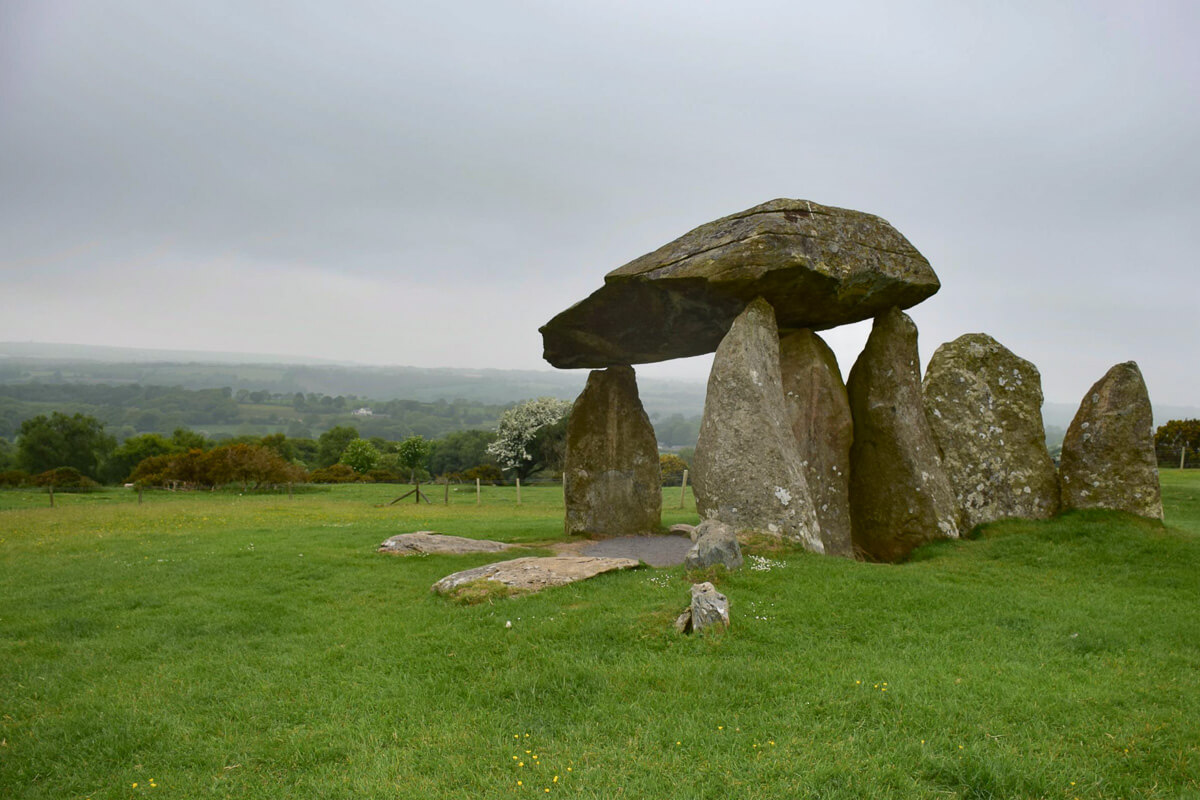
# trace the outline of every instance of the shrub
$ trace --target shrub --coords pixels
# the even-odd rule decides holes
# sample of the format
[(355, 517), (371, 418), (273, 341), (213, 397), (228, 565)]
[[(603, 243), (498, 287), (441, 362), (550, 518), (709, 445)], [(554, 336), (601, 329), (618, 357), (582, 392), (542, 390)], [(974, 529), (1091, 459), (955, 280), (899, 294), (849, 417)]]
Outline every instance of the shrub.
[(338, 463), (327, 467), (315, 470), (310, 475), (310, 480), (314, 483), (322, 483), (333, 484), (354, 482), (360, 480), (360, 477), (349, 465)]
[(482, 483), (495, 485), (503, 482), (503, 474), (501, 470), (498, 466), (490, 464), (483, 464), (471, 468), (460, 474), (461, 478), (468, 482), (474, 482), (477, 478)]
[(661, 484), (664, 486), (676, 486), (681, 484), (683, 473), (688, 468), (688, 464), (676, 454), (660, 454)]
[(99, 484), (73, 467), (60, 467), (40, 473), (32, 478), (32, 485), (37, 486), (51, 486), (57, 489), (85, 489), (98, 488)]
[(15, 469), (13, 470), (0, 471), (0, 487), (18, 487), (28, 482), (30, 477), (24, 470)]

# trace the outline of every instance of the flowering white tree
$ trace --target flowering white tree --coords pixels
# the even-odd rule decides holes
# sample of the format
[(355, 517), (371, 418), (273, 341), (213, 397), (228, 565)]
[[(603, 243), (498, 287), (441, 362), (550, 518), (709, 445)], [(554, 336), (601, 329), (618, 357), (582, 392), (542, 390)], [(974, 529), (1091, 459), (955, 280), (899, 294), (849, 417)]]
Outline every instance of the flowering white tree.
[(548, 396), (527, 401), (505, 411), (499, 421), (496, 439), (487, 448), (487, 452), (495, 457), (504, 469), (516, 471), (518, 478), (525, 478), (544, 465), (545, 455), (535, 443), (539, 433), (564, 420), (572, 408), (572, 403)]

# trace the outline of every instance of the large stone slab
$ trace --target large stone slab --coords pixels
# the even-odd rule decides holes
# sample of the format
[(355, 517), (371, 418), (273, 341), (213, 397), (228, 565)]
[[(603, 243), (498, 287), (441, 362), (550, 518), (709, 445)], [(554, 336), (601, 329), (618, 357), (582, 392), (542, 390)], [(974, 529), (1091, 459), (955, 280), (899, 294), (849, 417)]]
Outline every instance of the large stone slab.
[(487, 540), (479, 540), (462, 537), (439, 534), (431, 531), (419, 531), (391, 536), (377, 547), (377, 552), (401, 555), (458, 554), (501, 552), (512, 548), (510, 544)]
[(835, 356), (823, 340), (811, 330), (801, 329), (780, 336), (780, 363), (786, 413), (798, 446), (826, 554), (853, 557), (849, 496), (849, 460), (853, 429), (847, 394)]
[(950, 484), (942, 467), (923, 407), (915, 323), (897, 308), (878, 316), (862, 353), (850, 371), (847, 386), (854, 427), (854, 439), (851, 450), (850, 501), (854, 547), (869, 559), (892, 562), (904, 560), (915, 547), (938, 538), (959, 537), (958, 510)]
[(925, 412), (941, 455), (944, 468), (959, 505), (963, 529), (1005, 518), (1049, 518), (1059, 511), (1059, 490), (1057, 470), (1047, 450), (1041, 409), (1043, 400), (1039, 371), (1032, 363), (1017, 356), (987, 334), (973, 332), (941, 345), (930, 360), (923, 383)]
[(760, 295), (773, 305), (779, 327), (822, 329), (874, 317), (892, 306), (907, 308), (934, 294), (941, 286), (927, 260), (885, 220), (862, 212), (820, 205), (806, 200), (777, 199), (698, 227), (666, 245), (607, 274), (603, 288), (559, 314), (542, 327), (545, 360), (560, 368), (595, 367), (652, 362), (713, 352), (745, 305)]
[(626, 365), (591, 372), (584, 389), (573, 406), (566, 433), (566, 451), (563, 478), (566, 513), (565, 533), (598, 536), (616, 536), (644, 534), (657, 531), (661, 524), (662, 497), (659, 458), (655, 433), (639, 399), (634, 370)]
[(814, 552), (825, 551), (795, 438), (785, 415), (779, 361), (779, 341), (771, 306), (760, 298), (750, 303), (734, 322), (716, 353), (708, 382), (706, 403), (692, 468), (697, 508), (702, 518), (721, 520), (739, 533), (756, 532), (795, 542)]
[(1152, 409), (1143, 377), (1136, 363), (1132, 361), (1113, 366), (1085, 395), (1064, 439), (1060, 462), (1063, 507), (1070, 509), (1101, 508), (1131, 512), (1142, 516), (1161, 519), (1163, 515), (1157, 461), (1154, 447)]
[(529, 593), (536, 592), (548, 587), (559, 586), (591, 578), (606, 572), (635, 568), (639, 562), (629, 558), (605, 558), (581, 556), (553, 556), (549, 557), (526, 557), (496, 563), (454, 573), (436, 582), (430, 589), (438, 594), (451, 595), (477, 581), (491, 581), (502, 585), (515, 592)]

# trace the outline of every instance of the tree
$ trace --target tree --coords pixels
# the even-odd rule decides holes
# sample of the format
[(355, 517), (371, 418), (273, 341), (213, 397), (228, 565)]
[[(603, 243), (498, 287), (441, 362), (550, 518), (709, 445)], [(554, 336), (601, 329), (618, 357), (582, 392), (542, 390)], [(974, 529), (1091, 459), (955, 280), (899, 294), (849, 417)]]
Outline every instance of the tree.
[(379, 461), (381, 455), (378, 449), (370, 442), (361, 438), (356, 438), (347, 444), (340, 457), (339, 462), (350, 466), (356, 473), (363, 474), (374, 468)]
[(1157, 429), (1155, 433), (1155, 443), (1159, 461), (1163, 463), (1182, 466), (1187, 453), (1195, 455), (1200, 448), (1200, 420), (1172, 420)]
[(144, 434), (139, 436), (130, 437), (111, 453), (104, 470), (106, 478), (109, 482), (124, 482), (139, 463), (148, 458), (178, 452), (180, 448), (171, 441), (158, 434)]
[(436, 475), (465, 472), (473, 467), (495, 463), (487, 448), (496, 435), (492, 432), (483, 430), (467, 430), (449, 434), (439, 440), (432, 442), (432, 449), (428, 460), (430, 472)]
[(17, 462), (16, 448), (6, 439), (0, 436), (0, 470), (8, 470), (13, 468)]
[(399, 443), (395, 450), (400, 466), (409, 470), (414, 486), (413, 490), (393, 500), (389, 505), (397, 502), (410, 495), (414, 495), (414, 502), (419, 503), (422, 498), (429, 502), (421, 491), (417, 475), (418, 468), (423, 468), (430, 453), (430, 443), (420, 436), (411, 436)]
[(399, 466), (409, 470), (415, 481), (416, 471), (424, 466), (431, 450), (430, 443), (421, 436), (411, 436), (399, 443), (396, 447), (395, 451), (399, 458)]
[(55, 411), (48, 417), (41, 415), (24, 421), (20, 427), (18, 445), (18, 462), (28, 472), (36, 474), (59, 467), (71, 467), (90, 478), (98, 479), (102, 463), (115, 447), (115, 440), (104, 432), (104, 424), (93, 417), (77, 413), (71, 416)]
[(178, 450), (183, 451), (194, 449), (205, 450), (211, 445), (208, 439), (202, 434), (181, 427), (174, 429), (171, 440), (174, 445)]
[(352, 441), (359, 438), (359, 434), (356, 428), (349, 426), (336, 426), (321, 434), (318, 440), (318, 449), (316, 463), (318, 467), (328, 467), (338, 462), (347, 445)]
[(542, 441), (540, 447), (533, 447), (538, 430), (565, 419), (571, 410), (572, 403), (549, 397), (544, 397), (524, 402), (505, 411), (500, 418), (495, 440), (487, 447), (487, 452), (496, 457), (501, 466), (516, 473), (518, 479), (525, 478), (546, 466), (545, 459), (548, 454), (543, 449), (549, 444), (552, 455), (554, 441)]

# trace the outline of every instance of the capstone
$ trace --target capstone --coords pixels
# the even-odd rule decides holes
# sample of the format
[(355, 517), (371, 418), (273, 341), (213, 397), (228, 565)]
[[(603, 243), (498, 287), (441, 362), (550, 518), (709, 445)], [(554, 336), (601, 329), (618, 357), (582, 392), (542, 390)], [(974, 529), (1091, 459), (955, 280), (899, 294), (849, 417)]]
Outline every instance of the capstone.
[(598, 367), (653, 362), (713, 352), (747, 304), (760, 295), (774, 306), (780, 327), (822, 329), (874, 317), (892, 306), (907, 308), (933, 295), (941, 286), (927, 260), (885, 220), (867, 213), (821, 205), (805, 200), (777, 199), (705, 224), (606, 275), (604, 287), (552, 318), (542, 329), (545, 359), (559, 368)]

